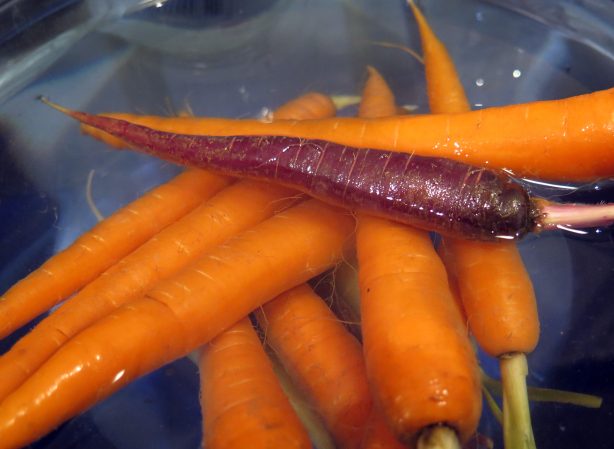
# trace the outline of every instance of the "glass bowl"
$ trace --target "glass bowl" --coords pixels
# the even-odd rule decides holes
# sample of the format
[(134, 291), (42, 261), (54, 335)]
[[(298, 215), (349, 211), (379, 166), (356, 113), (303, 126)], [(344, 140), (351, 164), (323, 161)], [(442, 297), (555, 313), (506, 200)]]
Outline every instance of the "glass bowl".
[[(368, 65), (374, 65), (387, 78), (400, 104), (415, 106), (418, 112), (428, 112), (422, 65), (405, 53), (375, 44), (384, 41), (419, 49), (420, 42), (413, 19), (403, 1), (315, 0), (304, 2), (287, 0), (49, 1), (29, 1), (0, 1), (0, 292), (6, 289), (97, 222), (86, 198), (88, 181), (94, 203), (104, 216), (176, 174), (180, 168), (139, 154), (112, 151), (80, 134), (74, 123), (35, 100), (41, 94), (70, 107), (93, 112), (114, 111), (171, 115), (188, 108), (198, 115), (241, 117), (257, 116), (302, 93), (314, 90), (337, 96), (359, 95)], [(474, 108), (570, 96), (614, 86), (614, 14), (609, 1), (520, 1), (431, 0), (420, 5), (453, 57)], [(528, 237), (519, 245), (534, 282), (543, 327), (539, 346), (529, 357), (528, 384), (600, 395), (605, 401), (599, 410), (540, 402), (531, 405), (538, 448), (610, 448), (614, 439), (613, 413), (614, 343), (614, 246), (612, 229), (598, 229), (582, 234), (559, 231)], [(144, 447), (183, 449), (199, 447), (201, 437), (197, 370), (189, 360), (183, 359), (146, 376), (67, 423), (31, 446), (38, 448), (128, 449)], [(528, 180), (527, 185), (537, 194), (564, 200), (593, 203), (614, 201), (614, 183), (605, 179), (588, 185), (541, 185)], [(500, 429), (486, 409), (479, 431), (493, 437), (500, 448)], [(9, 348), (32, 324), (0, 343), (0, 352)], [(496, 377), (496, 363), (481, 354), (483, 369)], [(351, 105), (339, 112), (345, 116), (356, 113)]]

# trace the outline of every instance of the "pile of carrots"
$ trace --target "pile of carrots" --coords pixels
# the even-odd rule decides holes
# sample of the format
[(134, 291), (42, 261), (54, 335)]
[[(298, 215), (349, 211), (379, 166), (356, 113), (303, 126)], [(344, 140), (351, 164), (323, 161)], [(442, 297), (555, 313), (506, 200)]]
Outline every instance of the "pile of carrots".
[[(387, 220), (331, 207), (286, 187), (189, 169), (113, 214), (6, 292), (0, 299), (0, 339), (57, 305), (62, 304), (0, 357), (0, 449), (20, 449), (145, 374), (198, 350), (204, 447), (211, 448), (309, 448), (316, 439), (343, 449), (403, 448), (457, 448), (477, 440), (487, 445), (488, 439), (476, 434), (482, 411), (482, 379), (472, 339), (488, 354), (500, 360), (504, 404), (490, 403), (501, 418), (506, 449), (535, 447), (528, 408), (526, 355), (538, 344), (539, 330), (536, 301), (530, 279), (514, 243), (486, 243), (444, 238), (436, 248), (429, 233)], [(453, 62), (419, 10), (411, 3), (421, 34), (430, 109), (438, 118), (470, 110)], [(346, 327), (311, 283), (355, 254), (361, 326), (358, 337)], [(377, 122), (390, 127), (398, 110), (393, 93), (376, 69), (370, 67), (358, 113), (361, 119), (392, 118)], [(332, 118), (337, 111), (329, 96), (311, 92), (285, 104), (274, 112), (273, 124)], [(277, 377), (282, 369), (316, 416), (317, 426), (305, 426)], [(606, 164), (580, 166), (581, 173), (551, 163), (539, 175), (586, 179), (611, 168)], [(193, 132), (190, 119), (162, 120), (122, 114), (123, 119), (178, 132)], [(535, 175), (533, 154), (517, 154), (518, 166)], [(113, 146), (123, 146), (123, 141), (85, 129)], [(314, 428), (325, 428), (325, 437), (315, 435)], [(205, 131), (216, 134), (214, 120)], [(479, 160), (479, 147), (472, 154)]]

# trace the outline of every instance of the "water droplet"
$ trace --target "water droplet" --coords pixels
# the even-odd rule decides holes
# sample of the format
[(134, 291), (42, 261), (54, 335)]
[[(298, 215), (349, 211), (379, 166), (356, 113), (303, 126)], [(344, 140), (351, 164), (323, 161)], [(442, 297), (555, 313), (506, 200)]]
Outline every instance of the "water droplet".
[(519, 69), (515, 69), (512, 73), (513, 77), (515, 78), (519, 78), (522, 74), (522, 73)]
[(478, 78), (477, 80), (476, 78), (475, 84), (479, 87), (480, 87), (484, 86), (485, 82), (483, 78)]

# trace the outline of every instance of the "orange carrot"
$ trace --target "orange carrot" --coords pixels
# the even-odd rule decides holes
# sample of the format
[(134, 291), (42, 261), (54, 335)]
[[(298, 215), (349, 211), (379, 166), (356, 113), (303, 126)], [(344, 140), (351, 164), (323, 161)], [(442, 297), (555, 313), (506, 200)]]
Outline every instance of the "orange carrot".
[(169, 280), (164, 281), (142, 298), (128, 303), (83, 331), (68, 342), (19, 388), (0, 403), (0, 449), (17, 449), (50, 431), (59, 424), (113, 393), (129, 382), (201, 346), (266, 301), (324, 271), (338, 262), (354, 226), (352, 218), (341, 211), (311, 200), (283, 212), (232, 239), (209, 253), (202, 259)]
[(167, 183), (156, 188), (113, 214), (77, 239), (72, 245), (49, 259), (46, 263), (16, 284), (0, 297), (0, 338), (4, 337), (66, 298), (89, 282), (120, 259), (138, 247), (152, 236), (193, 209), (201, 202), (229, 183), (229, 179), (197, 170), (188, 170)]
[[(202, 255), (205, 251), (235, 234), (259, 222), (290, 205), (298, 196), (292, 189), (251, 181), (242, 181), (224, 190), (179, 221), (169, 227), (112, 267), (64, 304), (15, 344), (11, 350), (0, 357), (0, 401), (16, 388), (63, 344), (77, 333), (124, 303), (142, 295), (158, 281), (172, 275)], [(289, 101), (277, 114), (283, 117), (298, 117), (311, 113), (315, 117), (324, 117), (332, 113), (323, 95), (314, 93)]]
[(258, 321), (265, 335), (265, 339), (275, 353), (293, 381), (312, 403), (340, 448), (359, 448), (362, 440), (365, 426), (371, 407), (371, 401), (360, 344), (352, 334), (345, 328), (319, 296), (308, 285), (301, 285), (281, 295), (263, 306), (256, 314)]
[[(335, 105), (329, 96), (316, 92), (309, 92), (279, 107), (273, 114), (274, 120), (300, 120), (333, 117), (336, 113)], [(108, 113), (102, 115), (127, 121), (156, 129), (162, 129), (181, 134), (193, 134), (198, 132), (194, 127), (194, 123), (198, 123), (202, 118), (186, 115), (178, 117), (164, 117), (140, 115), (125, 113)], [(82, 131), (116, 148), (125, 148), (126, 144), (120, 139), (88, 125), (82, 125)], [(216, 133), (225, 133), (225, 121), (221, 120), (219, 127), (214, 127)]]
[[(428, 433), (423, 430), (438, 423), (453, 427), (463, 441), (475, 432), (481, 411), (481, 398), (477, 365), (461, 316), (450, 292), (445, 271), (426, 233), (381, 219), (363, 216), (358, 219), (357, 246), (365, 360), (372, 390), (383, 416), (396, 438), (411, 445)], [(365, 89), (363, 114), (373, 117), (395, 112), (394, 102), (389, 101), (387, 109), (369, 107), (369, 90)], [(372, 436), (368, 442), (372, 446), (379, 444), (374, 438), (385, 438), (386, 427), (376, 424), (380, 417), (375, 416), (373, 425), (385, 436)], [(383, 79), (372, 72), (367, 84), (374, 83), (380, 89), (389, 90)]]
[[(441, 252), (451, 277), (457, 283), (460, 296), (470, 329), (481, 347), (493, 357), (506, 356), (501, 359), (501, 369), (507, 387), (504, 401), (509, 406), (504, 406), (504, 437), (507, 447), (519, 447), (512, 442), (516, 438), (521, 447), (534, 447), (526, 394), (526, 360), (523, 354), (508, 356), (511, 354), (531, 352), (537, 344), (539, 336), (539, 324), (536, 301), (532, 283), (514, 242), (503, 242), (499, 245), (486, 244), (443, 238)], [(445, 47), (439, 40), (418, 8), (409, 1), (419, 27), (425, 59), (425, 65), (431, 111), (435, 113), (463, 112), (469, 110), (469, 105), (451, 59)], [(513, 398), (509, 396), (510, 382), (514, 385)], [(509, 407), (511, 401), (520, 406), (522, 410)], [(517, 358), (521, 361), (509, 360)]]
[(309, 438), (283, 391), (260, 341), (249, 320), (245, 318), (215, 338), (203, 349), (199, 362), (201, 393), (201, 408), (203, 416), (203, 447), (210, 449), (229, 449), (242, 448), (265, 449), (311, 449)]
[(445, 270), (426, 233), (390, 222), (360, 221), (357, 233), (357, 244), (365, 358), (372, 391), (395, 435), (403, 442), (416, 442), (421, 430), (438, 423), (444, 423), (457, 431), (461, 441), (465, 441), (475, 432), (481, 411), (480, 383), (476, 360), (464, 324), (450, 292)]
[[(257, 120), (237, 120), (214, 118), (186, 118), (172, 119), (172, 125), (167, 125), (167, 119), (158, 119), (157, 129), (192, 134), (225, 135), (284, 135), (328, 140), (350, 146), (384, 149), (459, 160), (474, 165), (508, 169), (519, 176), (555, 180), (583, 181), (612, 176), (614, 172), (614, 152), (610, 151), (614, 143), (614, 88), (564, 99), (488, 108), (464, 113), (391, 117), (378, 119), (348, 118), (296, 121), (275, 120), (268, 122)], [(178, 122), (184, 123), (180, 131)]]
[(0, 402), (24, 381), (61, 346), (79, 332), (123, 304), (143, 295), (159, 281), (173, 275), (198, 258), (211, 248), (243, 230), (256, 224), (288, 206), (299, 198), (293, 190), (253, 181), (241, 181), (225, 189), (183, 218), (165, 229), (105, 272), (62, 305), (17, 342), (9, 351), (0, 357)]

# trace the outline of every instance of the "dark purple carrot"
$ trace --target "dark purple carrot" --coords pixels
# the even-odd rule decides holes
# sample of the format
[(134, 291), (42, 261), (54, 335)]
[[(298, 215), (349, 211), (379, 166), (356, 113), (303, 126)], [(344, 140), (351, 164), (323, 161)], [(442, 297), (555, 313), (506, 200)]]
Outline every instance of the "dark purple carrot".
[(224, 173), (280, 183), (301, 190), (318, 199), (358, 211), (398, 221), (451, 236), (482, 240), (517, 239), (530, 232), (562, 226), (594, 226), (610, 224), (614, 219), (614, 207), (601, 206), (596, 218), (593, 207), (569, 204), (554, 204), (542, 199), (532, 199), (524, 188), (503, 172), (469, 165), (450, 160), (382, 150), (354, 148), (325, 141), (278, 136), (229, 136), (225, 137), (184, 135), (159, 131), (121, 120), (69, 110), (45, 100), (48, 104), (83, 123), (120, 138), (136, 150), (182, 165), (204, 168)]

